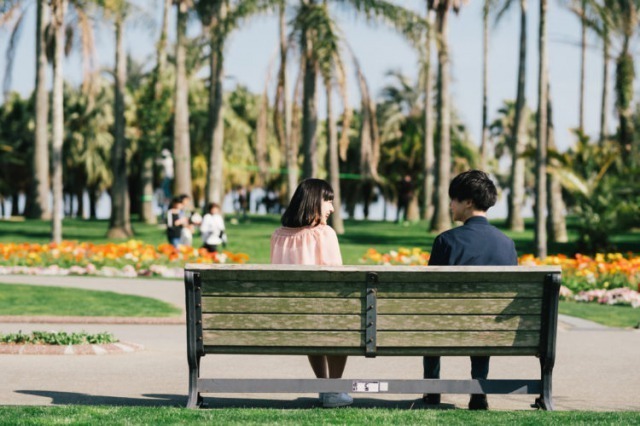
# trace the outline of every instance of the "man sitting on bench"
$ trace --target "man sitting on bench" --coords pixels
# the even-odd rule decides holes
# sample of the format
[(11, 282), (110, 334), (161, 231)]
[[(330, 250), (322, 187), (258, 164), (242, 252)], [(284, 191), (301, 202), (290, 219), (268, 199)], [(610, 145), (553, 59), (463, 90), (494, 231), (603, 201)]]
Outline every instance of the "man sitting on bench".
[[(432, 248), (429, 264), (442, 266), (453, 265), (491, 265), (502, 266), (517, 265), (517, 255), (514, 242), (500, 231), (489, 223), (486, 217), (487, 210), (495, 204), (497, 199), (497, 189), (486, 173), (477, 170), (471, 170), (454, 177), (449, 188), (450, 206), (453, 220), (463, 222), (464, 225), (442, 233), (434, 241)], [(489, 368), (489, 356), (471, 356), (471, 375), (473, 379), (487, 379)], [(440, 375), (440, 356), (426, 356), (423, 361), (425, 379), (438, 379)], [(470, 410), (487, 410), (489, 405), (485, 394), (473, 394), (468, 405)], [(423, 401), (430, 406), (440, 404), (441, 394), (424, 394)]]

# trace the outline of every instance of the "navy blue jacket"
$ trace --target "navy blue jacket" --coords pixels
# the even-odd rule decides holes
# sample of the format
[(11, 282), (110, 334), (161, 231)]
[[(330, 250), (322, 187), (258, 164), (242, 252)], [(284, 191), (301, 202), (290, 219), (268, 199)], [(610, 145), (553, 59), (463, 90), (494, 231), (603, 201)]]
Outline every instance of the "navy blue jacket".
[(504, 266), (517, 265), (517, 255), (514, 242), (495, 227), (489, 224), (488, 220), (482, 216), (475, 216), (470, 218), (461, 226), (442, 233), (434, 241), (428, 265), (438, 265), (442, 266), (453, 265), (474, 265), (478, 266), (489, 265)]

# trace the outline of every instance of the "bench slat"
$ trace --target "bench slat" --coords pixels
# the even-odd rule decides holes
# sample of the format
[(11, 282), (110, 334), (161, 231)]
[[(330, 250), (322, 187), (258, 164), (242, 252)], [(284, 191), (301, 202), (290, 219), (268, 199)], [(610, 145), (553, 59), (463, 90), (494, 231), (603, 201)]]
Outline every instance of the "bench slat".
[(484, 271), (480, 268), (466, 270), (460, 269), (453, 271), (442, 271), (432, 270), (433, 267), (424, 267), (424, 271), (428, 276), (427, 278), (420, 273), (412, 273), (407, 270), (394, 270), (378, 272), (378, 276), (379, 282), (386, 282), (391, 283), (404, 282), (409, 283), (414, 282), (418, 283), (426, 281), (432, 282), (455, 283), (467, 283), (471, 282), (480, 283), (503, 283), (512, 284), (524, 282), (543, 282), (547, 272), (536, 271), (514, 270), (513, 267), (505, 267), (504, 271), (497, 273), (497, 270), (501, 267), (491, 267), (491, 270)]
[(394, 331), (379, 331), (377, 341), (378, 348), (387, 347), (508, 347), (538, 347), (540, 340), (540, 333), (535, 331), (469, 331), (465, 332), (461, 331), (398, 332)]
[(327, 331), (227, 331), (214, 331), (204, 330), (203, 334), (204, 346), (280, 346), (303, 347), (324, 347), (328, 346), (343, 347), (360, 348), (364, 346), (364, 333), (353, 331), (339, 331), (335, 332)]
[(354, 330), (358, 331), (364, 329), (364, 319), (359, 315), (304, 315), (300, 314), (288, 315), (257, 314), (249, 316), (241, 314), (203, 314), (203, 328), (211, 330), (229, 330), (233, 329), (238, 330), (325, 330)]
[(221, 281), (208, 281), (202, 283), (202, 294), (205, 296), (223, 296), (227, 297), (234, 296), (268, 297), (331, 297), (352, 298), (365, 297), (366, 287), (364, 281), (360, 287), (352, 282), (343, 282), (275, 281), (265, 281), (267, 282), (245, 280), (241, 281), (237, 280)]
[(500, 330), (504, 331), (513, 330), (519, 330), (540, 331), (540, 320), (539, 316), (533, 315), (525, 315), (521, 316), (517, 315), (510, 316), (492, 315), (379, 315), (377, 319), (377, 331), (387, 331), (391, 330), (404, 331), (473, 330)]
[(512, 300), (506, 299), (378, 299), (378, 315), (393, 314), (483, 314), (506, 315), (540, 315), (542, 306), (542, 302), (538, 299), (517, 298)]
[(304, 314), (353, 314), (360, 315), (364, 309), (363, 302), (359, 299), (303, 298), (240, 298), (236, 297), (222, 298), (202, 297), (202, 303), (203, 313), (221, 313), (225, 312), (236, 313), (241, 313), (248, 312), (252, 314), (261, 313), (281, 313)]
[[(308, 273), (311, 271), (297, 270), (269, 270), (270, 268), (263, 270), (255, 270), (242, 268), (244, 270), (203, 270), (199, 271), (202, 283), (221, 281), (252, 281), (267, 282), (271, 281), (280, 282), (360, 282), (364, 283), (366, 278), (366, 272), (362, 271), (349, 270), (345, 271), (325, 271), (321, 274)], [(268, 265), (281, 267), (284, 265)], [(253, 265), (243, 265), (246, 267)]]
[(542, 298), (543, 293), (543, 289), (539, 282), (522, 282), (512, 283), (504, 282), (480, 283), (422, 282), (380, 282), (377, 287), (378, 292), (377, 298), (426, 298), (430, 297), (465, 298), (504, 298), (529, 297)]

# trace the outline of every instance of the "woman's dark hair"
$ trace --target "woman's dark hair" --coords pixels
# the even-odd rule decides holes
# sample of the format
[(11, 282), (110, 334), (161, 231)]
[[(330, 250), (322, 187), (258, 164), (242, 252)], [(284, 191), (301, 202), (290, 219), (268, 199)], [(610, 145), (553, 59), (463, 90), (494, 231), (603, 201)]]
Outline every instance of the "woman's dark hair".
[(482, 211), (486, 211), (496, 203), (497, 199), (497, 190), (493, 182), (485, 172), (478, 170), (470, 170), (457, 175), (451, 182), (449, 188), (449, 198), (459, 201), (471, 200), (475, 207)]
[(183, 201), (179, 196), (173, 197), (170, 203), (170, 208), (174, 208), (175, 207)]
[(334, 193), (332, 187), (325, 180), (310, 178), (301, 182), (297, 188), (287, 208), (283, 214), (281, 220), (281, 224), (286, 227), (296, 228), (308, 226), (315, 226), (321, 223), (322, 217), (321, 210), (323, 201), (332, 201), (334, 198)]
[(220, 209), (220, 205), (216, 203), (211, 202), (207, 204), (205, 209), (204, 214), (211, 213), (211, 210), (214, 208)]

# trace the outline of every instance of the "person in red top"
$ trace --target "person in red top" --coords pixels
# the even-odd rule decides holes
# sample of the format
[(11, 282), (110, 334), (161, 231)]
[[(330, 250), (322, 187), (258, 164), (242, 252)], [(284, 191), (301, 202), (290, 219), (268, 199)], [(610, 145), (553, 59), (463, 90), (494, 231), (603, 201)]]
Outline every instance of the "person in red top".
[[(342, 259), (336, 233), (327, 223), (327, 219), (334, 210), (333, 205), (334, 192), (332, 188), (326, 181), (318, 179), (306, 179), (300, 183), (281, 219), (282, 227), (276, 229), (271, 238), (271, 264), (332, 265), (342, 265)], [(347, 356), (309, 355), (309, 361), (317, 378), (341, 378), (346, 364)], [(347, 393), (325, 393), (320, 395), (323, 406), (330, 408), (344, 406), (352, 404), (353, 400)]]

